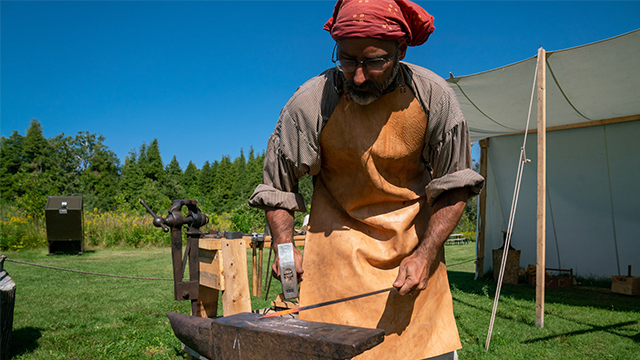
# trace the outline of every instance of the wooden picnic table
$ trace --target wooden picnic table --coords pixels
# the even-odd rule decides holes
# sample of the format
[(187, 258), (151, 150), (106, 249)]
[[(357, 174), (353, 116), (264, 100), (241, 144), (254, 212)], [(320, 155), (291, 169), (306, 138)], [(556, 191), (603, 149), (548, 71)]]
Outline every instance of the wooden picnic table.
[(464, 238), (464, 234), (451, 234), (447, 240), (445, 241), (445, 245), (461, 245), (468, 244), (469, 240), (465, 237)]

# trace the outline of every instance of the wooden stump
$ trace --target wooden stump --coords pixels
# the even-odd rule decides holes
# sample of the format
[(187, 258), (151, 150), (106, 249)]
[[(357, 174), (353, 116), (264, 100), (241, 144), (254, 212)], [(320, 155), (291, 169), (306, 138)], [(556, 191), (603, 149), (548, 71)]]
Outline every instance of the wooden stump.
[(10, 355), (11, 336), (12, 330), (15, 299), (15, 292), (16, 284), (5, 270), (0, 273), (0, 360), (5, 359), (9, 359)]
[[(508, 250), (507, 260), (506, 264), (505, 271), (503, 278), (503, 283), (512, 284), (518, 284), (518, 276), (520, 257), (520, 250)], [(499, 273), (501, 265), (503, 253), (503, 249), (493, 249), (493, 267), (494, 281), (498, 280)]]

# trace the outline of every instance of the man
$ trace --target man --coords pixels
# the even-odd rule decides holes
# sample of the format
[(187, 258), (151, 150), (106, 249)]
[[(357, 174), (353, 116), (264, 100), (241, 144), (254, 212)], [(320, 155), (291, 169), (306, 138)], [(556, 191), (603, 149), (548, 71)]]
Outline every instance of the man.
[[(454, 94), (444, 80), (427, 69), (401, 62), (409, 46), (422, 45), (433, 31), (433, 17), (417, 5), (406, 0), (341, 0), (336, 4), (333, 16), (324, 26), (336, 42), (333, 60), (337, 66), (308, 81), (298, 89), (283, 109), (267, 149), (262, 183), (249, 200), (252, 206), (264, 208), (275, 244), (292, 241), (293, 211), (305, 211), (305, 204), (297, 189), (298, 179), (307, 173), (314, 176), (314, 192), (304, 255), (295, 251), (296, 270), (302, 278), (299, 301), (306, 305), (394, 286), (398, 290), (301, 313), (300, 319), (385, 329), (384, 343), (360, 355), (362, 359), (394, 359), (453, 358), (460, 344), (453, 314), (442, 245), (459, 220), (468, 198), (480, 192), (485, 180), (472, 170), (468, 130)], [(280, 275), (276, 260), (273, 272)]]

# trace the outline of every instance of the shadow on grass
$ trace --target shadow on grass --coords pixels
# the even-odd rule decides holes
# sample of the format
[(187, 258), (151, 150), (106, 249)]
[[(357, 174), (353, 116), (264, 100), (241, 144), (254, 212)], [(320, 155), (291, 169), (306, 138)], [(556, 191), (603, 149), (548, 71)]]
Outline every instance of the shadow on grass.
[[(636, 297), (631, 297), (620, 294), (584, 288), (575, 287), (569, 290), (563, 289), (545, 289), (545, 303), (554, 303), (575, 306), (586, 306), (609, 310), (638, 312), (640, 309), (640, 300)], [(493, 298), (497, 287), (495, 282), (491, 279), (474, 280), (474, 274), (467, 272), (448, 271), (449, 282), (452, 288), (457, 289), (465, 293), (483, 295)], [(500, 297), (507, 297), (516, 300), (523, 300), (535, 302), (536, 295), (534, 287), (527, 284), (514, 285), (508, 284), (503, 284)]]
[(586, 323), (563, 317), (568, 320), (573, 321), (577, 323), (591, 327), (590, 329), (586, 329), (568, 332), (560, 334), (556, 334), (548, 336), (529, 340), (523, 342), (526, 343), (534, 343), (546, 341), (559, 337), (566, 337), (580, 335), (595, 332), (607, 332), (613, 335), (631, 339), (636, 342), (640, 342), (640, 338), (639, 334), (632, 336), (625, 335), (615, 331), (624, 327), (633, 325), (638, 324), (638, 321), (630, 321), (604, 326), (600, 326)]
[[(619, 311), (634, 312), (640, 311), (640, 301), (636, 298), (597, 290), (573, 287), (573, 289), (545, 289), (545, 304), (559, 304), (577, 307), (585, 307)], [(456, 291), (452, 291), (453, 301), (486, 314), (488, 320), (491, 313), (497, 284), (491, 279), (474, 280), (474, 273), (449, 271), (449, 280), (451, 288), (472, 295), (478, 295), (490, 298), (490, 303), (483, 302), (472, 303), (456, 295)], [(632, 340), (636, 343), (640, 343), (640, 334), (629, 335), (625, 334), (625, 327), (632, 327), (640, 322), (635, 320), (606, 325), (597, 325), (566, 316), (552, 308), (544, 310), (546, 315), (553, 316), (589, 328), (539, 338), (526, 341), (525, 343), (535, 343), (547, 341), (551, 339), (563, 336), (567, 337), (597, 332), (605, 332)], [(500, 297), (515, 300), (523, 300), (535, 304), (536, 292), (535, 287), (525, 284), (519, 285), (503, 284)], [(526, 318), (500, 310), (500, 305), (496, 317), (518, 322), (530, 326), (535, 326), (533, 319)], [(521, 307), (523, 306), (510, 302), (509, 307)]]
[(42, 328), (27, 327), (12, 331), (11, 340), (11, 356), (16, 356), (32, 352), (38, 348), (38, 339), (42, 336), (41, 329)]

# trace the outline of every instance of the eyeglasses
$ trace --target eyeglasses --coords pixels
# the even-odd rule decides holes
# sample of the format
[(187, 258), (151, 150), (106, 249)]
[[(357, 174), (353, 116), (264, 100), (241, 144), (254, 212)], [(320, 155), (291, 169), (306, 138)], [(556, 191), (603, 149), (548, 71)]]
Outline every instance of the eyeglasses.
[(359, 61), (347, 59), (335, 59), (335, 53), (337, 46), (337, 42), (333, 49), (332, 56), (332, 61), (336, 66), (339, 70), (345, 73), (351, 73), (356, 71), (358, 65), (362, 65), (363, 69), (366, 68), (370, 72), (380, 72), (384, 71), (384, 66), (395, 57), (399, 47), (398, 45), (392, 55), (388, 58), (380, 58), (368, 59), (363, 61)]

